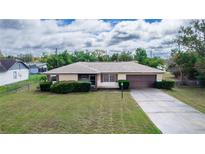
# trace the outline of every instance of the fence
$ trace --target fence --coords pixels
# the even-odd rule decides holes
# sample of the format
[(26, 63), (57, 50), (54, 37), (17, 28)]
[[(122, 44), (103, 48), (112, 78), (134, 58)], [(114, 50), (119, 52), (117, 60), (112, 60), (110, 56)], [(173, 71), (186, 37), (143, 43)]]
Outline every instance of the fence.
[(36, 88), (36, 84), (38, 83), (23, 83), (25, 84), (17, 85), (7, 86), (3, 86), (0, 90), (0, 96), (7, 94), (20, 92), (25, 91), (30, 91), (32, 89)]
[(181, 81), (177, 80), (176, 83), (177, 86), (179, 86), (183, 85), (188, 86), (199, 87), (200, 85), (198, 80), (187, 80)]

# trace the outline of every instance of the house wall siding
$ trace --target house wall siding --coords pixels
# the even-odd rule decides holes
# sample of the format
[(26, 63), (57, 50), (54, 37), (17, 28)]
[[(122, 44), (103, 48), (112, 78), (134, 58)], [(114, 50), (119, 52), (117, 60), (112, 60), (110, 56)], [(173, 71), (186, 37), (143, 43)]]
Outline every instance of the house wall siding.
[(119, 88), (118, 83), (116, 82), (101, 82), (101, 74), (97, 74), (97, 88)]
[(118, 80), (126, 80), (126, 74), (118, 74)]
[(72, 80), (77, 81), (78, 79), (78, 75), (76, 74), (59, 74), (59, 81), (68, 81)]
[(162, 81), (163, 75), (164, 74), (157, 74), (156, 79), (156, 81)]
[(27, 69), (27, 67), (23, 64), (21, 62), (17, 62), (8, 70), (14, 70), (23, 69)]
[(38, 68), (30, 68), (29, 71), (31, 74), (37, 74), (39, 72)]
[[(101, 74), (97, 74), (96, 76), (97, 84), (97, 88), (119, 88), (118, 83), (116, 82), (101, 82)], [(78, 81), (78, 74), (59, 74), (59, 81), (69, 81), (71, 80)], [(126, 80), (126, 78), (127, 74), (123, 74), (121, 73), (117, 75), (117, 80)], [(156, 76), (156, 80), (159, 81), (163, 80), (162, 79), (162, 74), (157, 74)], [(134, 73), (132, 74), (138, 75), (142, 75), (142, 73)]]
[[(0, 75), (0, 86), (13, 83), (21, 81), (26, 80), (29, 78), (29, 70), (27, 69), (21, 69), (17, 70), (9, 70), (6, 72), (1, 72)], [(17, 77), (15, 80), (13, 74), (14, 71), (18, 72), (17, 73)]]

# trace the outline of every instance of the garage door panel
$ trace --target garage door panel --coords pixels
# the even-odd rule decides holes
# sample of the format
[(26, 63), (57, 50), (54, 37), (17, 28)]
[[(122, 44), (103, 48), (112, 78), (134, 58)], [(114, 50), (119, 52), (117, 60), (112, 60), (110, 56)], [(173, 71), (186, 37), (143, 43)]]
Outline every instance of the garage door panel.
[(154, 83), (156, 79), (156, 75), (127, 75), (127, 79), (130, 83), (130, 88), (136, 88), (149, 87), (153, 87)]

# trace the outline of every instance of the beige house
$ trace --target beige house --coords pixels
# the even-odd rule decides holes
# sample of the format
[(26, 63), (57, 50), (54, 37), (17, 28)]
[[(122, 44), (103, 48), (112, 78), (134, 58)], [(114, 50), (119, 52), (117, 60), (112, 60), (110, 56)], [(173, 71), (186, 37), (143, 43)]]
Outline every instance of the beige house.
[(122, 79), (127, 80), (129, 80), (130, 84), (130, 88), (152, 87), (155, 81), (161, 81), (162, 79), (162, 75), (164, 72), (160, 70), (133, 62), (79, 62), (75, 63), (58, 68), (46, 72), (44, 73), (48, 75), (49, 80), (66, 81), (73, 80), (77, 81), (82, 80), (90, 81), (93, 88), (118, 88), (118, 84), (117, 81)]

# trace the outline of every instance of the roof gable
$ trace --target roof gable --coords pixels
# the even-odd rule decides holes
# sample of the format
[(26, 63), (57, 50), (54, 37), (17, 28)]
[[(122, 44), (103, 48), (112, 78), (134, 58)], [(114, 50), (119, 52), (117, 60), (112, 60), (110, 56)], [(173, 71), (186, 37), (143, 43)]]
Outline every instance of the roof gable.
[(14, 66), (14, 64), (19, 63), (21, 63), (25, 68), (29, 68), (21, 61), (19, 61), (12, 59), (9, 59), (5, 60), (0, 60), (0, 72), (8, 71), (8, 70)]
[(22, 62), (17, 61), (17, 62), (12, 65), (9, 69), (10, 70), (23, 69), (27, 69), (28, 67)]
[(0, 61), (0, 72), (2, 72), (6, 71), (6, 70), (2, 64), (1, 63)]

